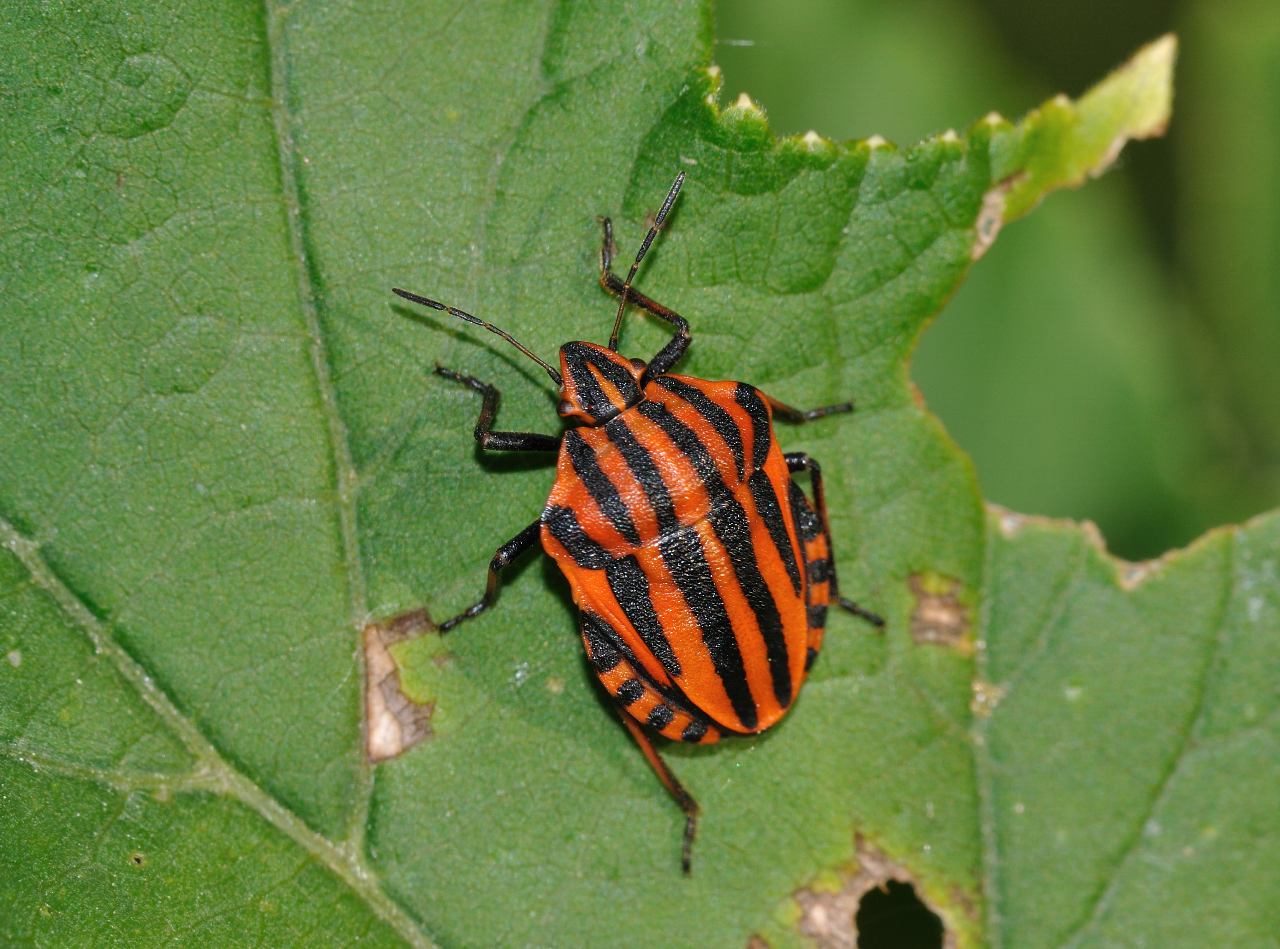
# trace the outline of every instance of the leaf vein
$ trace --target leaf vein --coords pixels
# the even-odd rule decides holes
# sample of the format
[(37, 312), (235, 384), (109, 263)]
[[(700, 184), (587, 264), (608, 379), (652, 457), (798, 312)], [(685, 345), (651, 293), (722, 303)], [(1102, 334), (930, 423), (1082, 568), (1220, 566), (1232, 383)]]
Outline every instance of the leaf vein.
[(415, 947), (432, 945), (400, 906), (392, 901), (360, 863), (357, 851), (341, 848), (314, 831), (256, 783), (230, 765), (191, 719), (184, 715), (140, 663), (121, 646), (106, 626), (54, 571), (40, 553), (38, 545), (18, 532), (6, 519), (0, 518), (0, 544), (12, 552), (30, 575), (34, 583), (47, 593), (72, 625), (82, 631), (97, 653), (111, 662), (121, 677), (173, 732), (199, 761), (197, 772), (207, 775), (212, 789), (236, 799), (301, 848), (360, 897), (372, 911)]
[[(1113, 864), (1109, 878), (1098, 889), (1088, 908), (1082, 915), (1081, 922), (1068, 933), (1061, 944), (1063, 948), (1079, 946), (1084, 935), (1095, 926), (1112, 902), (1125, 868), (1135, 857), (1142, 843), (1145, 829), (1168, 796), (1175, 779), (1189, 755), (1204, 715), (1209, 687), (1221, 659), (1223, 642), (1227, 627), (1227, 618), (1235, 587), (1235, 582), (1224, 582), (1214, 632), (1207, 647), (1202, 672), (1196, 685), (1196, 696), (1177, 748), (1157, 782), (1146, 807)], [(1239, 534), (1234, 530), (1225, 551), (1225, 561), (1222, 572), (1225, 580), (1230, 581), (1234, 574), (1235, 552), (1239, 542)]]
[[(316, 390), (323, 409), (335, 484), (335, 499), (350, 614), (350, 633), (354, 637), (367, 619), (366, 590), (360, 558), (355, 497), (358, 482), (346, 423), (342, 416), (333, 377), (332, 362), (321, 321), (319, 292), (313, 273), (318, 266), (308, 231), (308, 220), (302, 198), (300, 158), (294, 143), (285, 21), (291, 8), (264, 0), (265, 39), (269, 53), (273, 127), (291, 251), (295, 272), (297, 298), (307, 336)], [(361, 753), (357, 767), (357, 800), (348, 823), (346, 835), (355, 853), (362, 851), (374, 781), (373, 767)], [(354, 661), (363, 669), (364, 653), (353, 644)]]

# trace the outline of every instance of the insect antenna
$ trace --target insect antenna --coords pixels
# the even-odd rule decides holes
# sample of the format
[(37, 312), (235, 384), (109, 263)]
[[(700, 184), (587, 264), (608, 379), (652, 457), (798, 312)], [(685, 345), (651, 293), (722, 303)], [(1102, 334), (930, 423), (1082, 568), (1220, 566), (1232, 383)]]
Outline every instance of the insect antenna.
[(632, 282), (642, 261), (661, 229), (665, 219), (679, 193), (686, 175), (681, 170), (676, 177), (651, 227), (644, 238), (634, 262), (624, 283), (612, 331), (609, 340), (608, 349), (617, 352), (620, 329)]
[(393, 288), (394, 293), (407, 300), (434, 309), (444, 311), (466, 322), (480, 326), (501, 337), (543, 368), (558, 387), (563, 387), (563, 378), (557, 369), (536, 355), (504, 330), (471, 314), (459, 309), (399, 288)]

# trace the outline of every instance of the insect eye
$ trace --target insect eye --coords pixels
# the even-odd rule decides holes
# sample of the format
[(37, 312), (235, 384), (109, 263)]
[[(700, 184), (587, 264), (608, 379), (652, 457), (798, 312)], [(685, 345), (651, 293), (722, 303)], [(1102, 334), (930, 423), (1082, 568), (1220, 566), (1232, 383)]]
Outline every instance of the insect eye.
[(573, 411), (574, 407), (568, 400), (561, 400), (557, 407), (558, 414), (565, 415)]

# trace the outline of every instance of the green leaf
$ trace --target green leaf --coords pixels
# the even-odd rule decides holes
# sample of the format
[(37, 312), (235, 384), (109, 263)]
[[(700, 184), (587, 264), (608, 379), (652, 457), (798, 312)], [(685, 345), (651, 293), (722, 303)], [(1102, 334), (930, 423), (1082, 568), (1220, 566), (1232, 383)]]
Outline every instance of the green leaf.
[(1116, 945), (1140, 939), (1155, 945), (1247, 945), (1264, 943), (1275, 931), (1280, 913), (1269, 896), (1280, 883), (1280, 865), (1274, 850), (1280, 806), (1280, 695), (1274, 673), (1280, 658), (1280, 516), (1271, 514), (1239, 529), (1219, 530), (1160, 562), (1121, 565), (1106, 556), (1097, 537), (1077, 527), (995, 511), (989, 521), (983, 637), (975, 689), (984, 698), (974, 732), (986, 843), (987, 896), (993, 903), (992, 925), (1009, 945)]
[[(796, 942), (826, 890), (853, 882), (854, 859), (909, 876), (961, 940), (1107, 936), (1110, 926), (1153, 926), (1149, 897), (1275, 833), (1264, 786), (1221, 785), (1194, 751), (1211, 745), (1234, 768), (1274, 737), (1262, 630), (1275, 628), (1274, 520), (1205, 543), (1127, 593), (1074, 528), (989, 529), (969, 465), (909, 390), (904, 366), (918, 336), (1004, 222), (1113, 157), (1118, 141), (1154, 133), (1166, 121), (1172, 41), (1158, 42), (1075, 106), (1056, 100), (1015, 126), (996, 118), (913, 147), (774, 138), (753, 103), (717, 107), (706, 5), (418, 5), (388, 8), (153, 4), (11, 11), (2, 36), (6, 187), (0, 197), (6, 343), (0, 355), (0, 512), (8, 555), (0, 564), (0, 934), (6, 941), (217, 942), (690, 943)], [(782, 436), (824, 461), (845, 591), (887, 615), (883, 637), (841, 618), (795, 712), (764, 738), (667, 754), (706, 811), (691, 879), (677, 872), (679, 815), (591, 688), (563, 581), (545, 564), (514, 570), (500, 607), (443, 640), (425, 635), (363, 654), (366, 621), (422, 606), (443, 617), (472, 602), (493, 547), (537, 516), (553, 473), (523, 460), (478, 458), (469, 434), (476, 399), (429, 373), (435, 359), (501, 386), (503, 428), (548, 430), (555, 401), (536, 368), (472, 328), (398, 306), (388, 287), (406, 284), (494, 319), (542, 355), (569, 338), (603, 339), (613, 309), (595, 283), (599, 214), (613, 214), (625, 255), (678, 167), (690, 173), (684, 195), (642, 277), (644, 290), (689, 314), (697, 340), (683, 371), (748, 379), (793, 404), (857, 396), (860, 412)], [(1070, 686), (1118, 703), (1126, 725), (1170, 715), (1130, 736), (1122, 772), (1060, 713), (1063, 694), (1003, 681), (1014, 667), (1031, 682), (1072, 635), (1105, 640)], [(1118, 804), (1113, 826), (1062, 855), (1051, 815), (1074, 785)], [(371, 740), (400, 723), (422, 742), (375, 767), (364, 756), (361, 681), (373, 674)], [(1152, 862), (1209, 813), (1219, 836), (1181, 864)], [(623, 336), (627, 351), (654, 352), (663, 333), (633, 314)], [(1207, 804), (1223, 786), (1244, 797), (1236, 821)], [(1066, 861), (1075, 888), (1031, 884)], [(1047, 748), (1079, 770), (1066, 781), (1040, 757)], [(1048, 618), (1034, 610), (1062, 582), (1071, 586)], [(1266, 906), (1229, 921), (1263, 933)], [(1145, 665), (1103, 694), (1128, 658)], [(1224, 871), (1204, 889), (1228, 899)], [(1170, 837), (1141, 836), (1153, 815)], [(1080, 700), (1080, 716), (1116, 711)], [(1254, 688), (1249, 716), (1232, 698)]]

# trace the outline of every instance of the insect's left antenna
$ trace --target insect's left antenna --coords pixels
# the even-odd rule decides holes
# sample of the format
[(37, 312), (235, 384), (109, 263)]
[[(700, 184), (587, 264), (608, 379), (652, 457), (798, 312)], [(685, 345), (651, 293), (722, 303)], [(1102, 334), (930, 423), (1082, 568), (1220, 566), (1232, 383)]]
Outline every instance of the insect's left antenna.
[(558, 387), (563, 387), (563, 378), (558, 370), (536, 355), (504, 330), (473, 315), (459, 309), (399, 288), (393, 288), (393, 292), (406, 300), (438, 310), (444, 311), (466, 322), (480, 326), (501, 337), (543, 368)]
[(652, 225), (644, 239), (623, 286), (613, 328), (609, 340), (608, 349), (617, 352), (620, 329), (631, 286), (641, 263), (658, 234), (681, 189), (686, 174), (682, 170), (677, 176)]

